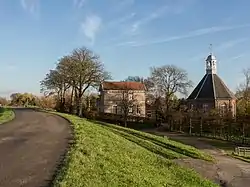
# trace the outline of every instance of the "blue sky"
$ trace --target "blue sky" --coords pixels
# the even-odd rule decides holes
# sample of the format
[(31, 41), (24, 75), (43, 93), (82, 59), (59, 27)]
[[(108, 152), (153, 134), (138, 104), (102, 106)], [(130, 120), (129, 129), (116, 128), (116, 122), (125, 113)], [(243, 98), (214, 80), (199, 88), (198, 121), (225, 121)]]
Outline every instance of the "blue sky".
[(250, 58), (250, 14), (249, 9), (250, 1), (246, 0), (237, 1), (233, 0), (211, 0), (207, 1), (197, 0), (90, 0), (0, 0), (0, 94), (5, 96), (13, 92), (31, 92), (36, 94), (40, 91), (39, 81), (43, 79), (48, 70), (54, 67), (59, 58), (71, 52), (75, 47), (87, 46), (100, 56), (106, 67), (115, 80), (121, 80), (130, 75), (149, 76), (149, 67), (170, 64), (174, 64), (187, 70), (190, 78), (195, 84), (201, 79), (205, 72), (205, 65), (204, 60), (209, 52), (209, 44), (213, 43), (213, 50), (218, 60), (218, 74), (234, 92), (242, 77), (242, 69), (250, 66), (248, 62)]

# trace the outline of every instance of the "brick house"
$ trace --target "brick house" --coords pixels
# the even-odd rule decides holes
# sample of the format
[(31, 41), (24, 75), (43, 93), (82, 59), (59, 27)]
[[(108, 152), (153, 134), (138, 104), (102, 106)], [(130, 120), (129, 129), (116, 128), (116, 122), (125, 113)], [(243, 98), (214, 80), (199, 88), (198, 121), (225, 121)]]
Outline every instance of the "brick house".
[(192, 108), (200, 109), (206, 112), (212, 109), (218, 109), (218, 110), (222, 115), (229, 112), (233, 115), (231, 116), (236, 116), (236, 98), (234, 95), (228, 88), (222, 80), (217, 74), (216, 69), (217, 71), (216, 63), (217, 61), (215, 56), (212, 53), (207, 57), (206, 62), (206, 73), (190, 95), (187, 99), (190, 110)]
[(98, 104), (98, 111), (102, 113), (124, 114), (124, 106), (126, 103), (129, 104), (129, 110), (128, 114), (131, 115), (145, 117), (146, 109), (146, 97), (145, 93), (146, 91), (145, 86), (143, 83), (139, 82), (124, 82), (126, 81), (118, 82), (108, 82), (106, 81), (101, 84), (99, 89), (100, 95), (99, 101)]

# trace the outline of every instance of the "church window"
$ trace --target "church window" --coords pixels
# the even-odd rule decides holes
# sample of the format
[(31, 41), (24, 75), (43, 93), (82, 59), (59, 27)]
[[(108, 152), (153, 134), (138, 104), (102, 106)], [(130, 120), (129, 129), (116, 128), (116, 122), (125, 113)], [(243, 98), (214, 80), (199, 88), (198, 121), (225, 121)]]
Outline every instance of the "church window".
[(208, 110), (208, 104), (203, 104), (202, 107), (204, 112), (207, 112)]
[(191, 111), (192, 110), (194, 109), (194, 105), (192, 103), (190, 106)]
[(223, 116), (226, 112), (226, 104), (221, 104), (220, 107), (220, 112)]

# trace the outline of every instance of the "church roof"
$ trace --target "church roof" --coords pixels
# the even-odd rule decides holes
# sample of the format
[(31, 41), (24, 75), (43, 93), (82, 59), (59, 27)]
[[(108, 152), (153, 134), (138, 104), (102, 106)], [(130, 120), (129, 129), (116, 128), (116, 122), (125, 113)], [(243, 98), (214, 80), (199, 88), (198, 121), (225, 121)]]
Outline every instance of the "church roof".
[(211, 74), (205, 74), (201, 81), (198, 84), (188, 98), (188, 99), (192, 100), (190, 99), (234, 99), (235, 97), (234, 95), (228, 88), (218, 75), (210, 73)]
[(207, 57), (206, 61), (216, 60), (216, 57), (212, 54), (211, 54)]

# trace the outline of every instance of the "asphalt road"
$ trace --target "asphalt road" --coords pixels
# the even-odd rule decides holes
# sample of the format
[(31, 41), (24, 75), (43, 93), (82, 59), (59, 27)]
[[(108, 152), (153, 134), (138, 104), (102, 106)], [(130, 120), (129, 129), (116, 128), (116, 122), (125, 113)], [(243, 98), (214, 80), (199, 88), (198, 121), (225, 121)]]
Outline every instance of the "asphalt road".
[(34, 187), (49, 186), (59, 164), (67, 150), (69, 140), (71, 136), (70, 129), (68, 122), (61, 117), (46, 113), (35, 111), (31, 109), (15, 109), (16, 117), (12, 122), (0, 125), (0, 187)]

